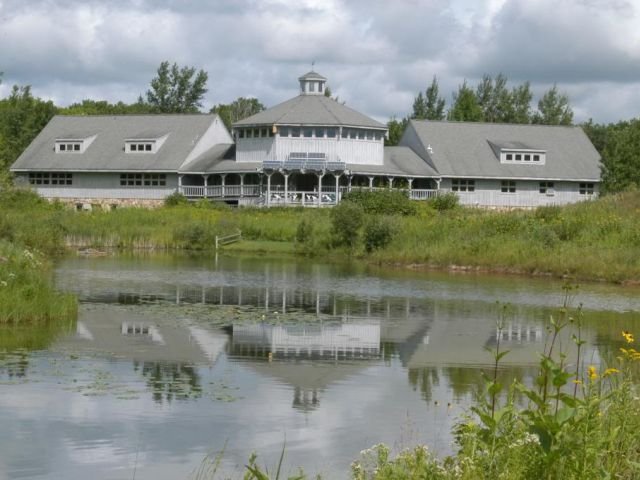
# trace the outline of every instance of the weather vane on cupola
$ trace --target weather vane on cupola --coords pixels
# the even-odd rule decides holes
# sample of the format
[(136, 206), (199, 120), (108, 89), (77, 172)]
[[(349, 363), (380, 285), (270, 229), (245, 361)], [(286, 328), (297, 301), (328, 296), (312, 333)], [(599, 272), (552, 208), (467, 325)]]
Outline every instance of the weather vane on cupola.
[(311, 65), (312, 68), (311, 69), (312, 73), (314, 71), (315, 61), (316, 60), (312, 60)]

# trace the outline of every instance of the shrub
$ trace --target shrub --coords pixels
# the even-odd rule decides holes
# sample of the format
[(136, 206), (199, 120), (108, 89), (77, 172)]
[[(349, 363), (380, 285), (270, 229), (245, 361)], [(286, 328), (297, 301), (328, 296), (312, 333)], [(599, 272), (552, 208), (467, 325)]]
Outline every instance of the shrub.
[(453, 192), (447, 192), (443, 194), (439, 194), (435, 197), (428, 201), (434, 209), (438, 211), (445, 211), (454, 209), (459, 206), (459, 197)]
[(360, 234), (360, 230), (363, 224), (364, 218), (364, 209), (360, 204), (343, 200), (339, 205), (332, 209), (331, 215), (332, 224), (337, 245), (342, 246), (347, 246), (351, 249), (354, 249), (358, 242)]
[(364, 238), (365, 250), (369, 253), (375, 250), (386, 247), (392, 240), (397, 230), (395, 223), (390, 218), (384, 217), (371, 217), (365, 225), (364, 232)]
[(365, 213), (375, 215), (391, 215), (395, 214), (404, 215), (414, 215), (417, 211), (415, 203), (410, 200), (406, 191), (396, 190), (382, 190), (378, 191), (358, 190), (354, 190), (343, 195), (343, 201), (348, 201), (360, 205), (363, 209)]
[(187, 198), (182, 194), (178, 192), (174, 192), (166, 197), (164, 201), (165, 206), (172, 207), (186, 205), (189, 203)]
[(25, 209), (34, 207), (47, 205), (47, 201), (45, 200), (34, 191), (28, 188), (24, 188), (14, 187), (15, 188), (0, 189), (0, 206), (4, 208), (14, 208)]

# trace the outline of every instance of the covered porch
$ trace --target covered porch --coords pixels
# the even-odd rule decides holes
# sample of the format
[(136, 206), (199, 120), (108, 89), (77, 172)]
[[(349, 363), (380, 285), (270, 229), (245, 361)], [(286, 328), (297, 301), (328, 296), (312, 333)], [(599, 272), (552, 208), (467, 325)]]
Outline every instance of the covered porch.
[(311, 172), (305, 171), (265, 170), (261, 172), (251, 173), (221, 173), (196, 175), (192, 174), (178, 175), (178, 192), (192, 200), (204, 198), (235, 201), (241, 199), (254, 199), (251, 203), (264, 206), (293, 206), (316, 207), (336, 205), (340, 202), (344, 194), (353, 190), (377, 191), (393, 189), (406, 191), (412, 200), (425, 200), (435, 197), (438, 193), (437, 183), (433, 179), (383, 175), (370, 175), (326, 171)]

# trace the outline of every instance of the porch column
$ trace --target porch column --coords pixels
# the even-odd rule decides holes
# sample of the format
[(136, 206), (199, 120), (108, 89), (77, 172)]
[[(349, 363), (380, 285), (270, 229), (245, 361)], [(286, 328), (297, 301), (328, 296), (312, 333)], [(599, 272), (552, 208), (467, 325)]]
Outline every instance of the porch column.
[(351, 192), (352, 184), (352, 177), (353, 177), (352, 175), (348, 175), (348, 191)]
[(341, 174), (338, 174), (334, 173), (335, 179), (335, 204), (337, 205), (339, 202), (339, 181)]
[(437, 178), (435, 179), (436, 183), (436, 190), (439, 191), (440, 189), (440, 184), (442, 180), (441, 178)]
[(265, 174), (267, 178), (267, 191), (266, 204), (268, 208), (270, 206), (271, 196), (271, 175), (273, 174)]
[(182, 187), (182, 179), (183, 175), (179, 174), (178, 175), (178, 192), (182, 194), (183, 194)]
[(318, 191), (317, 204), (319, 208), (321, 204), (322, 194), (322, 179), (324, 175), (324, 173), (318, 173)]
[(374, 178), (373, 176), (369, 176), (368, 178), (369, 182), (369, 191), (373, 191), (373, 184)]
[(412, 185), (414, 180), (413, 178), (409, 178), (407, 179), (408, 183), (408, 195), (411, 200), (412, 198)]
[(389, 190), (390, 189), (392, 189), (393, 185), (393, 183), (394, 177), (388, 177)]
[(224, 197), (225, 197), (225, 179), (227, 174), (226, 173), (222, 173), (221, 175), (220, 173), (221, 179), (221, 196)]
[(206, 198), (207, 198), (208, 182), (209, 175), (202, 175), (204, 180), (204, 184), (203, 197)]
[(240, 197), (243, 197), (244, 195), (244, 178), (245, 174), (244, 173), (240, 173), (239, 175), (240, 179)]
[(288, 202), (288, 179), (289, 175), (288, 173), (286, 174), (283, 173), (284, 181), (284, 200), (285, 206)]

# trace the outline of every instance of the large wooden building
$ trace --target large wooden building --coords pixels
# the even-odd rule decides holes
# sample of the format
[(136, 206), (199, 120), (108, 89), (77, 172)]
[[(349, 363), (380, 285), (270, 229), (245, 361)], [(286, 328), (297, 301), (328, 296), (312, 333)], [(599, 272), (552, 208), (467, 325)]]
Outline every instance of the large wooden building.
[(234, 124), (230, 133), (217, 115), (55, 116), (11, 167), (18, 183), (31, 184), (42, 196), (82, 206), (156, 205), (174, 191), (193, 199), (205, 198), (241, 205), (299, 205), (316, 207), (335, 205), (349, 189), (404, 188), (412, 199), (425, 200), (446, 191), (456, 192), (463, 204), (493, 207), (527, 207), (575, 202), (596, 196), (600, 181), (600, 157), (580, 127), (421, 121), (411, 121), (398, 146), (386, 147), (387, 126), (326, 96), (326, 78), (313, 71), (299, 77), (300, 95)]

